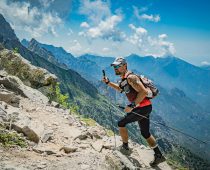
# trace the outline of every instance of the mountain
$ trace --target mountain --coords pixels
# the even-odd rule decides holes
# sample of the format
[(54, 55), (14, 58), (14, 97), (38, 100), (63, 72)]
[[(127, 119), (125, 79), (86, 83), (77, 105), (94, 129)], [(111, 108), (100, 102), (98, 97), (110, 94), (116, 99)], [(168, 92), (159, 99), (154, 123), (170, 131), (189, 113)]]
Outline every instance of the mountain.
[[(52, 63), (62, 68), (67, 69), (69, 68), (64, 64), (59, 63), (55, 56), (50, 52), (45, 49), (46, 48), (41, 48), (38, 43), (35, 39), (33, 39), (28, 43), (27, 47), (28, 46), (27, 48), (31, 51), (32, 51), (36, 54), (45, 59), (46, 59)], [(23, 42), (24, 44), (24, 41)]]
[(95, 63), (103, 69), (104, 69), (110, 66), (110, 65), (113, 61), (113, 57), (105, 57), (92, 55), (88, 54), (85, 54), (79, 57), (79, 59), (83, 60), (87, 60), (95, 62)]
[[(37, 54), (31, 51), (22, 45), (15, 35), (8, 38), (4, 38), (0, 43), (0, 49), (2, 52), (1, 54), (3, 55), (8, 67), (7, 69), (10, 70), (10, 65), (14, 65), (16, 67), (20, 70), (23, 69), (13, 60), (9, 61), (14, 55), (21, 56), (33, 65), (44, 68), (51, 73), (55, 74), (60, 84), (61, 93), (68, 94), (69, 98), (68, 102), (69, 102), (71, 108), (79, 113), (84, 115), (85, 117), (89, 117), (94, 119), (100, 124), (109, 129), (114, 129), (112, 130), (117, 131), (117, 126), (113, 126), (113, 124), (117, 125), (117, 121), (123, 116), (122, 114), (116, 106), (112, 105), (108, 99), (104, 96), (99, 94), (96, 88), (90, 83), (86, 80), (78, 73), (70, 69), (65, 69), (49, 61), (48, 60), (47, 56), (44, 58)], [(135, 139), (136, 134), (136, 130), (132, 126), (128, 129), (131, 129), (130, 137)], [(1, 25), (8, 24), (4, 19), (4, 22), (0, 23), (0, 36), (4, 31)], [(109, 120), (111, 115), (106, 113), (112, 113), (113, 122)], [(38, 85), (37, 89), (44, 92)], [(18, 71), (17, 69), (16, 73), (14, 70), (13, 74), (16, 75)], [(44, 52), (41, 48), (38, 52)], [(0, 69), (4, 69), (3, 66), (0, 66)], [(7, 28), (11, 30), (11, 27)], [(54, 58), (53, 61), (57, 61)], [(138, 141), (139, 139), (135, 140)], [(60, 99), (63, 100), (63, 98)]]
[[(121, 143), (120, 135), (113, 135), (112, 131), (101, 126), (92, 119), (81, 116), (73, 109), (68, 110), (61, 107), (56, 102), (49, 103), (49, 99), (38, 90), (25, 85), (17, 76), (11, 75), (8, 72), (0, 70), (0, 133), (0, 170), (6, 170), (11, 169), (32, 170), (36, 169), (67, 170), (71, 169), (75, 170), (82, 169), (98, 170), (117, 169), (141, 169), (150, 166), (149, 163), (153, 158), (152, 149), (141, 144), (136, 143), (130, 139), (129, 146), (133, 148), (133, 152), (128, 157), (116, 149)], [(25, 67), (29, 68), (29, 74), (33, 74), (33, 79), (39, 79), (39, 75), (34, 75), (34, 70), (40, 70), (40, 68), (32, 65), (21, 57), (19, 54), (14, 54), (10, 51), (10, 57), (12, 53), (13, 58), (16, 62), (21, 60)], [(2, 49), (0, 56), (1, 63), (6, 60), (8, 49)], [(171, 166), (168, 165), (166, 161), (159, 165), (159, 170), (171, 170)], [(45, 73), (47, 77), (53, 76), (44, 69), (41, 70)], [(208, 167), (204, 163), (200, 162), (199, 167)], [(10, 71), (5, 62), (3, 66)], [(22, 71), (20, 68), (18, 71)], [(23, 93), (17, 93), (21, 91)]]
[[(16, 48), (21, 55), (26, 59), (30, 61), (33, 65), (38, 66), (44, 68), (58, 76), (59, 80), (64, 83), (61, 84), (62, 90), (68, 92), (71, 98), (73, 98), (76, 96), (78, 96), (77, 91), (79, 91), (87, 94), (93, 97), (97, 97), (97, 89), (87, 81), (83, 78), (76, 72), (70, 69), (67, 70), (60, 67), (56, 65), (44, 58), (32, 52), (23, 46), (18, 39), (15, 34), (9, 34), (9, 36), (6, 36), (1, 43), (8, 49), (12, 50)], [(0, 36), (4, 36), (4, 32), (2, 25), (6, 25), (8, 24), (5, 20), (1, 19), (0, 27)], [(11, 28), (10, 26), (10, 30), (8, 27), (7, 29), (10, 33)], [(0, 18), (4, 17), (1, 14)], [(68, 87), (71, 86), (71, 89)]]
[(38, 54), (44, 58), (47, 59), (49, 59), (49, 55), (41, 55), (42, 51), (45, 51), (45, 54), (48, 52), (49, 53), (53, 56), (54, 60), (56, 60), (59, 64), (63, 65), (64, 64), (69, 68), (77, 72), (83, 76), (85, 78), (91, 82), (96, 83), (98, 82), (99, 76), (95, 77), (96, 74), (91, 75), (90, 73), (97, 73), (101, 72), (101, 69), (100, 68), (96, 63), (86, 59), (82, 59), (76, 58), (70, 53), (66, 52), (62, 47), (56, 47), (52, 45), (43, 44), (39, 42), (34, 39), (33, 38), (30, 42), (26, 42), (26, 40), (22, 40), (21, 43), (26, 46), (29, 50)]
[[(205, 109), (210, 104), (208, 99), (210, 94), (209, 90), (210, 90), (209, 84), (207, 80), (210, 80), (209, 76), (209, 72), (202, 69), (198, 67), (192, 65), (182, 60), (175, 57), (157, 58), (151, 57), (153, 56), (141, 57), (136, 55), (132, 55), (126, 58), (128, 62), (128, 67), (136, 73), (145, 75), (152, 79), (159, 87), (161, 93), (157, 98), (153, 100), (153, 103), (156, 114), (160, 116), (164, 121), (168, 125), (181, 130), (181, 131), (203, 140), (206, 141), (210, 141), (209, 129), (210, 119), (210, 112)], [(210, 144), (206, 144), (203, 145), (196, 141), (189, 141), (185, 135), (178, 135), (178, 140), (182, 145), (187, 146), (196, 153), (205, 158), (210, 158), (209, 152), (204, 152), (205, 149), (210, 150)], [(102, 67), (105, 66), (101, 63), (103, 63), (106, 58), (97, 56), (97, 60), (94, 56), (87, 56), (87, 59), (97, 63), (96, 64)], [(106, 72), (109, 78), (116, 81), (116, 76), (114, 75), (113, 68), (107, 66)], [(116, 93), (112, 91), (109, 92), (111, 98), (120, 101), (125, 101), (126, 99), (122, 99), (122, 96), (116, 95)], [(114, 61), (114, 57), (112, 61), (109, 57), (106, 63), (111, 63)], [(203, 146), (199, 147), (201, 148), (196, 147), (195, 143)], [(82, 58), (85, 56), (81, 56)]]
[(6, 22), (6, 21), (1, 13), (0, 14), (0, 25), (1, 23), (0, 32), (1, 32), (0, 37), (0, 41), (3, 41), (7, 39), (13, 40), (17, 41), (18, 39), (15, 34), (14, 31), (10, 26), (8, 22)]
[(29, 41), (25, 40), (27, 39), (22, 39), (24, 40), (21, 40), (21, 44), (27, 48), (28, 48), (29, 44)]
[[(115, 131), (117, 126), (113, 127), (113, 122), (110, 121), (110, 115), (106, 113), (113, 113), (114, 124), (117, 124), (117, 120), (122, 117), (122, 113), (115, 107), (105, 98), (98, 93), (96, 88), (90, 83), (84, 79), (76, 72), (70, 69), (65, 69), (60, 67), (58, 64), (52, 62), (59, 62), (63, 63), (62, 60), (58, 61), (58, 56), (54, 55), (51, 51), (46, 51), (41, 48), (37, 46), (37, 42), (31, 43), (31, 50), (31, 51), (25, 47), (20, 44), (19, 40), (12, 36), (7, 38), (1, 37), (5, 38), (1, 42), (5, 48), (13, 50), (17, 49), (19, 53), (33, 64), (37, 66), (45, 68), (56, 75), (61, 83), (62, 92), (69, 94), (71, 104), (73, 103), (80, 107), (80, 112), (86, 116), (91, 117), (98, 121), (101, 124), (108, 128), (113, 128)], [(86, 71), (87, 75), (93, 76), (98, 75), (98, 77), (101, 77), (101, 73), (100, 66), (100, 62), (99, 64), (86, 58), (79, 59), (79, 63), (81, 63), (77, 69), (83, 67), (84, 71)], [(140, 141), (136, 138), (137, 132), (132, 126), (128, 128), (131, 132), (130, 136), (135, 140)], [(163, 101), (162, 105), (163, 104), (159, 113), (164, 113), (164, 107), (165, 103)], [(161, 115), (154, 118), (158, 121), (163, 122)], [(167, 136), (162, 131), (158, 133), (167, 137)], [(178, 108), (182, 103), (173, 106)], [(183, 92), (179, 91), (175, 93), (179, 95)], [(33, 52), (34, 49), (38, 49), (37, 53)], [(98, 67), (91, 67), (92, 63), (93, 64)], [(87, 69), (86, 66), (91, 66), (89, 67), (93, 69)], [(3, 25), (6, 23), (0, 23), (0, 29), (2, 24)], [(0, 35), (3, 31), (5, 30), (0, 30)], [(94, 69), (99, 68), (98, 72)], [(49, 60), (53, 58), (53, 61)], [(170, 97), (174, 95), (169, 95)]]
[[(0, 147), (1, 157), (0, 168), (5, 169), (12, 168), (17, 166), (22, 169), (33, 169), (36, 167), (39, 169), (67, 169), (79, 169), (85, 165), (94, 169), (103, 169), (104, 166), (109, 169), (134, 169), (149, 166), (148, 162), (152, 160), (152, 152), (151, 148), (140, 145), (130, 140), (129, 145), (133, 151), (128, 159), (115, 149), (115, 145), (121, 144), (121, 138), (117, 135), (113, 136), (113, 132), (97, 124), (94, 120), (90, 119), (85, 116), (88, 110), (82, 110), (83, 115), (79, 115), (77, 111), (72, 107), (70, 110), (61, 108), (56, 102), (49, 103), (49, 99), (37, 90), (25, 85), (26, 82), (34, 82), (30, 79), (38, 80), (37, 84), (42, 86), (45, 81), (50, 77), (55, 77), (46, 70), (41, 68), (43, 79), (40, 79), (40, 74), (36, 74), (40, 68), (32, 65), (18, 54), (1, 47), (0, 54), (0, 82), (1, 86), (0, 91)], [(209, 168), (208, 164), (184, 148), (180, 148), (181, 152), (173, 147), (173, 142), (168, 142), (167, 138), (162, 138), (160, 143), (164, 150), (172, 152), (173, 156), (168, 157), (168, 161), (172, 167), (177, 168), (185, 167), (185, 164), (179, 165), (183, 161), (174, 162), (174, 155), (179, 159), (183, 155), (189, 155), (186, 159), (189, 168)], [(161, 170), (172, 169), (165, 161), (157, 168)], [(162, 124), (167, 124), (157, 114), (153, 114), (153, 119), (158, 121)], [(155, 133), (162, 135), (163, 126), (154, 129)], [(176, 140), (167, 128), (165, 131), (169, 139)], [(135, 134), (136, 128), (129, 128), (129, 135)], [(116, 111), (111, 108), (110, 113), (112, 113), (115, 124)], [(5, 128), (7, 124), (11, 124), (12, 131)], [(23, 75), (26, 76), (23, 83), (21, 80)], [(97, 160), (97, 164), (92, 164), (93, 160)], [(99, 117), (107, 118), (102, 113)], [(52, 84), (48, 83), (44, 86), (49, 86)], [(180, 91), (176, 93), (183, 96)], [(26, 159), (21, 159), (23, 154)], [(11, 153), (8, 147), (12, 147)], [(12, 159), (3, 159), (8, 157)], [(9, 67), (13, 64), (13, 68)], [(3, 146), (7, 146), (6, 150)], [(97, 108), (100, 113), (100, 108)], [(22, 135), (17, 134), (16, 131)], [(43, 160), (43, 153), (45, 156)], [(55, 157), (57, 159), (52, 161)], [(54, 83), (55, 79), (51, 82)]]
[[(208, 120), (208, 115), (201, 106), (191, 99), (189, 97), (183, 90), (181, 90), (174, 85), (168, 87), (160, 87), (161, 94), (158, 100), (154, 100), (154, 107), (156, 111), (156, 114), (160, 116), (169, 125), (170, 125), (196, 137), (203, 139), (210, 139), (208, 132), (210, 130), (208, 124), (210, 123)], [(94, 63), (94, 69), (86, 69), (88, 77), (93, 76), (100, 81), (101, 75), (98, 70), (105, 69), (108, 76), (113, 80), (115, 80), (116, 76), (113, 76), (113, 70), (110, 66), (114, 59), (115, 58), (109, 57), (103, 57), (91, 55), (86, 54), (78, 58), (74, 58), (70, 59), (63, 57), (62, 53), (69, 55), (67, 52), (65, 52), (59, 48), (49, 45), (44, 45), (36, 41), (35, 45), (40, 47), (36, 49), (31, 46), (28, 47), (33, 51), (40, 55), (41, 55), (39, 48), (50, 50), (54, 56), (57, 55), (57, 59), (60, 57), (60, 63), (67, 63), (70, 68), (74, 67), (76, 69), (81, 71), (82, 69), (87, 68), (87, 63)], [(169, 57), (162, 59), (157, 59), (151, 56), (144, 57), (140, 57), (136, 55), (131, 56), (127, 57), (128, 62), (133, 71), (140, 74), (145, 73), (151, 77), (155, 79), (155, 82), (161, 82), (164, 80), (160, 80), (150, 73), (147, 68), (153, 68), (154, 73), (158, 74), (162, 71), (161, 75), (166, 75), (172, 79), (177, 78), (180, 73), (179, 69), (189, 64), (174, 57)], [(122, 98), (121, 94), (116, 94), (114, 90), (108, 88), (108, 93), (112, 100), (112, 101), (116, 102), (115, 98), (116, 99)], [(102, 94), (108, 94), (103, 84), (97, 84), (96, 86)], [(193, 150), (199, 151), (203, 149), (203, 148), (196, 149), (192, 145)], [(183, 137), (181, 135), (180, 139), (180, 143), (186, 145), (182, 141)], [(79, 62), (80, 64), (76, 68), (74, 64)], [(34, 44), (34, 40), (32, 39), (29, 44)], [(188, 69), (194, 69), (193, 66)], [(202, 134), (203, 129), (205, 129), (204, 133)], [(191, 128), (196, 126), (196, 129)], [(44, 55), (45, 58), (48, 55)], [(182, 67), (177, 65), (183, 65)], [(126, 99), (120, 99), (122, 101)], [(183, 114), (185, 118), (183, 120)], [(73, 59), (75, 61), (72, 63)], [(139, 65), (141, 66), (139, 70)], [(175, 69), (171, 69), (174, 67)], [(164, 135), (161, 136), (165, 137)]]
[[(210, 71), (202, 69), (186, 62), (178, 58), (169, 56), (164, 58), (155, 58), (151, 56), (141, 57), (137, 55), (133, 54), (125, 58), (128, 63), (128, 68), (131, 70), (136, 71), (141, 74), (143, 74), (155, 81), (155, 83), (169, 90), (175, 88), (177, 88), (185, 92), (187, 96), (200, 105), (208, 111), (210, 96), (209, 97), (210, 91), (210, 83), (208, 83), (210, 80)], [(109, 67), (114, 60), (114, 58), (109, 58), (101, 57), (97, 56), (97, 60), (94, 56), (90, 56), (85, 57), (93, 62), (94, 62), (102, 68), (106, 62), (107, 66), (106, 68), (107, 74), (110, 78), (112, 80), (114, 76), (113, 68)], [(85, 58), (82, 55), (81, 58)]]

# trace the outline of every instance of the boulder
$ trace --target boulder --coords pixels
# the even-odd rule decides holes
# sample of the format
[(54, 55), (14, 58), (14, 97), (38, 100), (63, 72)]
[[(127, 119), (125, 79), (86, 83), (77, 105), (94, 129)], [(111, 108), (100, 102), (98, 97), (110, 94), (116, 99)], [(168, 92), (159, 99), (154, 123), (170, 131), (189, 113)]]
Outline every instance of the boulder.
[(17, 131), (17, 132), (22, 133), (27, 136), (28, 139), (36, 143), (38, 143), (44, 131), (44, 127), (40, 122), (32, 121), (31, 118), (24, 115), (22, 115), (20, 114), (17, 121), (12, 124), (12, 128)]
[(20, 102), (20, 98), (16, 96), (14, 92), (9, 91), (5, 89), (0, 89), (0, 101), (3, 101), (10, 105), (14, 106), (15, 107), (19, 107), (19, 102), (20, 104), (19, 100)]
[(31, 65), (31, 64), (28, 60), (24, 59), (21, 55), (17, 53), (13, 53), (13, 52), (6, 49), (0, 51), (0, 67), (4, 68), (9, 74), (17, 76), (23, 81), (23, 83), (29, 86), (34, 88), (38, 88), (52, 84), (57, 82), (57, 77), (53, 74), (50, 73), (45, 69)]
[(9, 90), (15, 93), (16, 94), (18, 94), (24, 97), (27, 97), (21, 88), (21, 87), (23, 83), (19, 80), (20, 79), (14, 76), (6, 76), (8, 77), (4, 77), (0, 78), (0, 84), (2, 84), (4, 88)]
[(30, 98), (30, 99), (38, 101), (44, 103), (48, 103), (49, 101), (49, 99), (39, 91), (23, 84), (23, 83), (18, 77), (12, 76), (8, 76), (6, 77), (0, 78), (0, 84), (4, 84), (3, 85), (6, 89), (0, 89), (0, 90), (5, 91), (7, 88), (7, 92), (8, 90), (10, 91), (15, 93), (13, 94), (18, 94), (22, 96), (23, 97)]
[(107, 154), (106, 156), (106, 160), (113, 169), (118, 170), (126, 169), (133, 170), (140, 169), (140, 167), (136, 167), (128, 158), (128, 157), (124, 155), (120, 152), (116, 150), (112, 152)]

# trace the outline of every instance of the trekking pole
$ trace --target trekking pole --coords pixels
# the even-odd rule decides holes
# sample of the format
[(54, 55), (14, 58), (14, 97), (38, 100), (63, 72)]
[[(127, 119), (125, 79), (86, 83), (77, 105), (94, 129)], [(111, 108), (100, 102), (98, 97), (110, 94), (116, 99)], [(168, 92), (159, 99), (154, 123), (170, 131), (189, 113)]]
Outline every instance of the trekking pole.
[[(113, 124), (115, 124), (113, 122), (111, 110), (111, 108), (109, 105), (109, 109), (111, 120), (112, 125), (111, 126), (111, 130), (113, 131), (114, 135), (115, 148), (116, 150), (116, 139), (115, 132)], [(106, 77), (105, 73), (105, 70), (102, 70), (103, 75), (104, 79)]]
[(114, 136), (115, 148), (116, 150), (116, 141), (115, 130), (113, 125), (114, 123), (113, 122), (111, 110), (111, 107), (109, 106), (110, 113), (111, 121), (112, 125), (111, 128), (114, 134)]
[[(164, 126), (170, 129), (180, 133), (191, 138), (196, 140), (202, 143), (207, 144), (210, 142), (208, 141), (203, 141), (184, 132), (182, 132), (182, 131), (166, 125), (162, 123), (150, 120), (153, 124), (160, 125)], [(139, 114), (135, 112), (131, 111), (131, 113), (135, 114), (143, 118), (148, 119), (150, 119), (145, 116)], [(126, 108), (123, 106), (117, 105), (119, 108), (124, 109)]]

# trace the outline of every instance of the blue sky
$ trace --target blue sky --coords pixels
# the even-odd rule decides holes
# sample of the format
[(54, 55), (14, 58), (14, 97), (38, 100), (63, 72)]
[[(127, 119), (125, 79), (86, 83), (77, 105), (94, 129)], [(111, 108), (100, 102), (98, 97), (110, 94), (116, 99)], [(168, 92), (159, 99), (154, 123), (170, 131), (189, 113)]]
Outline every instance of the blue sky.
[(210, 64), (210, 11), (210, 1), (206, 0), (122, 0), (24, 0), (20, 1), (16, 0), (0, 0), (0, 11), (10, 23), (20, 39), (26, 38), (28, 40), (34, 38), (43, 43), (52, 44), (56, 46), (61, 46), (69, 52), (76, 56), (88, 53), (104, 56), (127, 56), (133, 53), (137, 54), (141, 56), (152, 55), (158, 57), (163, 57), (169, 55), (173, 55), (196, 65), (206, 64)]

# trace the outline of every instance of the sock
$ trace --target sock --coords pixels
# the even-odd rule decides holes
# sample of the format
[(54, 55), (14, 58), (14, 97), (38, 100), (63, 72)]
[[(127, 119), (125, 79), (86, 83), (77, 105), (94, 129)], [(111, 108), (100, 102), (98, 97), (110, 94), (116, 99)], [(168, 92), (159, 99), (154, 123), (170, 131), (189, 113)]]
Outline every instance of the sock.
[(154, 151), (156, 155), (158, 155), (162, 156), (162, 154), (157, 144), (156, 146), (152, 148)]
[(124, 148), (128, 148), (128, 143), (123, 142), (123, 146)]

